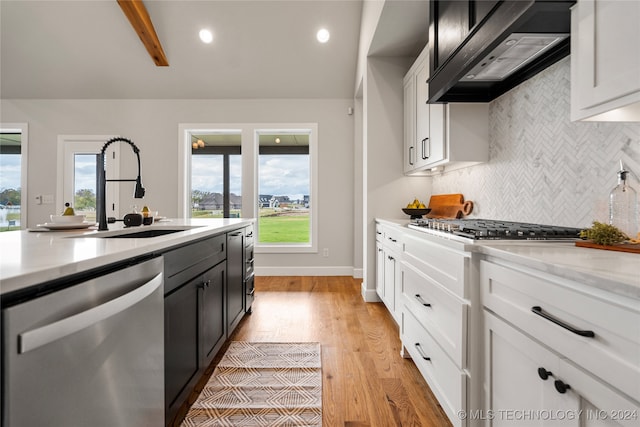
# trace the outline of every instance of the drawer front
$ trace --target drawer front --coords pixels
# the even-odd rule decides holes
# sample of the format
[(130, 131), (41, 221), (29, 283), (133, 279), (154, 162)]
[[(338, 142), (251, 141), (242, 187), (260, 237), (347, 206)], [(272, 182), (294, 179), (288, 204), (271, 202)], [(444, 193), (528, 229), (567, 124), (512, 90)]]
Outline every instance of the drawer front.
[(462, 298), (468, 298), (468, 290), (466, 284), (465, 278), (469, 269), (469, 258), (463, 254), (447, 249), (440, 245), (408, 235), (404, 239), (404, 250), (403, 259), (415, 267), (435, 282)]
[(404, 234), (399, 230), (394, 227), (384, 227), (384, 245), (388, 248), (401, 254), (403, 248), (403, 244)]
[(211, 267), (226, 259), (226, 235), (222, 234), (172, 250), (164, 254), (165, 284), (165, 294), (170, 292), (187, 281), (209, 269)]
[(384, 241), (384, 226), (378, 223), (376, 223), (375, 228), (376, 237), (376, 241), (380, 242)]
[(481, 294), (484, 306), (542, 342), (578, 365), (619, 389), (636, 400), (640, 401), (640, 306), (636, 300), (594, 290), (594, 295), (586, 292), (587, 287), (537, 272), (526, 270), (517, 270), (485, 261), (481, 261)]
[(252, 245), (250, 246), (245, 247), (245, 254), (244, 258), (245, 268), (245, 273), (244, 277), (247, 277), (253, 274), (254, 270), (255, 261), (254, 256), (254, 246)]
[(467, 378), (465, 374), (457, 368), (453, 362), (438, 345), (425, 329), (421, 325), (419, 320), (408, 310), (402, 310), (402, 337), (403, 345), (410, 355), (436, 397), (443, 409), (454, 426), (464, 426), (464, 421), (458, 415), (460, 410), (466, 410), (466, 392)]
[(431, 279), (421, 273), (409, 264), (402, 263), (402, 292), (404, 304), (454, 361), (459, 368), (465, 368), (467, 363), (466, 356), (466, 346), (467, 304), (437, 284)]
[(254, 243), (254, 238), (253, 225), (248, 225), (250, 226), (245, 227), (244, 231), (245, 241), (245, 247), (252, 246)]

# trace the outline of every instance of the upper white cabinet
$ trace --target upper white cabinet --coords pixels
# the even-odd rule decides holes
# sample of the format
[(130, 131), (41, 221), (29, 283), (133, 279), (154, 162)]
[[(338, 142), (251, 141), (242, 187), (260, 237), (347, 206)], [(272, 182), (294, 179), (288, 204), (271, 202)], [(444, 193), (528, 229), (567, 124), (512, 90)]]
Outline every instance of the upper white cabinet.
[(424, 170), (427, 166), (435, 161), (441, 161), (444, 157), (444, 106), (440, 104), (427, 104), (428, 92), (428, 86), (426, 82), (429, 76), (427, 51), (425, 48), (404, 78), (404, 172), (409, 174), (415, 171)]
[(640, 24), (640, 1), (618, 0), (579, 0), (572, 10), (571, 39), (571, 120), (622, 121), (640, 121)]
[(427, 104), (429, 71), (428, 48), (424, 48), (404, 78), (404, 172), (409, 175), (434, 173), (433, 169), (441, 166), (452, 169), (488, 161), (488, 104), (469, 103), (441, 104)]

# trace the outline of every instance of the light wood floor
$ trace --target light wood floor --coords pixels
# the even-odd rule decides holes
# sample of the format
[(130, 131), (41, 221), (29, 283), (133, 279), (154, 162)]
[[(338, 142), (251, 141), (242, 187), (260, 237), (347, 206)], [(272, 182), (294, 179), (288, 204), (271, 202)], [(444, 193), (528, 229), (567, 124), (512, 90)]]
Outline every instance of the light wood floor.
[(256, 298), (253, 305), (253, 313), (245, 317), (230, 339), (237, 341), (275, 342), (296, 341), (317, 341), (321, 343), (323, 371), (323, 427), (405, 426), (438, 427), (451, 425), (413, 362), (402, 358), (398, 327), (382, 303), (364, 303), (360, 293), (360, 281), (341, 276), (337, 277), (256, 277)]

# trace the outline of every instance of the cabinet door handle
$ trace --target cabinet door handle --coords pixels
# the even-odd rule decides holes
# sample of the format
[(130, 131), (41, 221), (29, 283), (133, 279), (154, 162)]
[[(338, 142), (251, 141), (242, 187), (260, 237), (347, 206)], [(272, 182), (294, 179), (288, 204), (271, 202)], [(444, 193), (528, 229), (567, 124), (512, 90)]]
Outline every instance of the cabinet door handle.
[[(429, 144), (426, 144), (429, 138), (427, 137), (422, 140), (422, 152), (421, 156), (423, 160), (424, 160), (428, 159), (430, 154), (429, 151)], [(426, 156), (425, 154), (426, 152)]]
[(410, 165), (414, 165), (413, 158), (413, 153), (414, 147), (412, 146), (410, 147), (409, 148), (409, 163)]
[(540, 367), (539, 369), (538, 367), (538, 373), (539, 377), (543, 380), (547, 380), (548, 378), (553, 376), (553, 375), (551, 371), (547, 371), (544, 367)]
[(397, 240), (390, 237), (388, 239), (394, 243), (398, 242), (397, 241)]
[(590, 330), (581, 330), (577, 329), (565, 322), (555, 317), (550, 314), (545, 312), (540, 306), (535, 306), (530, 309), (534, 314), (538, 315), (548, 320), (577, 335), (591, 338), (595, 337), (595, 333)]
[(424, 306), (427, 307), (431, 307), (431, 304), (424, 301), (420, 294), (415, 294), (415, 298)]
[(254, 258), (252, 258), (248, 260), (247, 259), (246, 264), (253, 264), (254, 262)]
[(376, 231), (376, 234), (381, 235), (382, 235), (382, 232), (378, 231)]
[(247, 294), (247, 295), (252, 296), (253, 296), (255, 292), (255, 288), (252, 288)]
[(393, 257), (389, 255), (387, 256), (389, 260), (394, 260), (394, 257)]
[(205, 280), (207, 281), (202, 281), (204, 282), (200, 285), (198, 286), (202, 289), (205, 289), (209, 287), (211, 282), (211, 280)]
[(418, 352), (423, 359), (429, 361), (431, 360), (431, 358), (426, 356), (423, 351), (421, 347), (420, 343), (415, 343), (415, 347)]
[(558, 393), (562, 394), (566, 393), (567, 390), (571, 389), (570, 385), (567, 384), (560, 380), (556, 380), (554, 383), (556, 389)]

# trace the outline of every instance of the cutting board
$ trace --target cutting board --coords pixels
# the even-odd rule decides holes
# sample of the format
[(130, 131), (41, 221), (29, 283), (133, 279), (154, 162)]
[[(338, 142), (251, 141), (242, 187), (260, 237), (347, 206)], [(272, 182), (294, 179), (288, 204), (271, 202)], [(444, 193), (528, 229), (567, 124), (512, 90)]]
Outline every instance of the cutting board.
[(599, 245), (589, 241), (580, 240), (575, 242), (575, 246), (605, 250), (616, 251), (634, 253), (640, 254), (640, 244), (627, 244), (605, 245)]
[(431, 211), (425, 216), (428, 218), (461, 218), (465, 215), (469, 215), (473, 209), (473, 202), (469, 201), (464, 202), (464, 196), (461, 194), (444, 194), (440, 195), (435, 195), (431, 196), (428, 207)]

